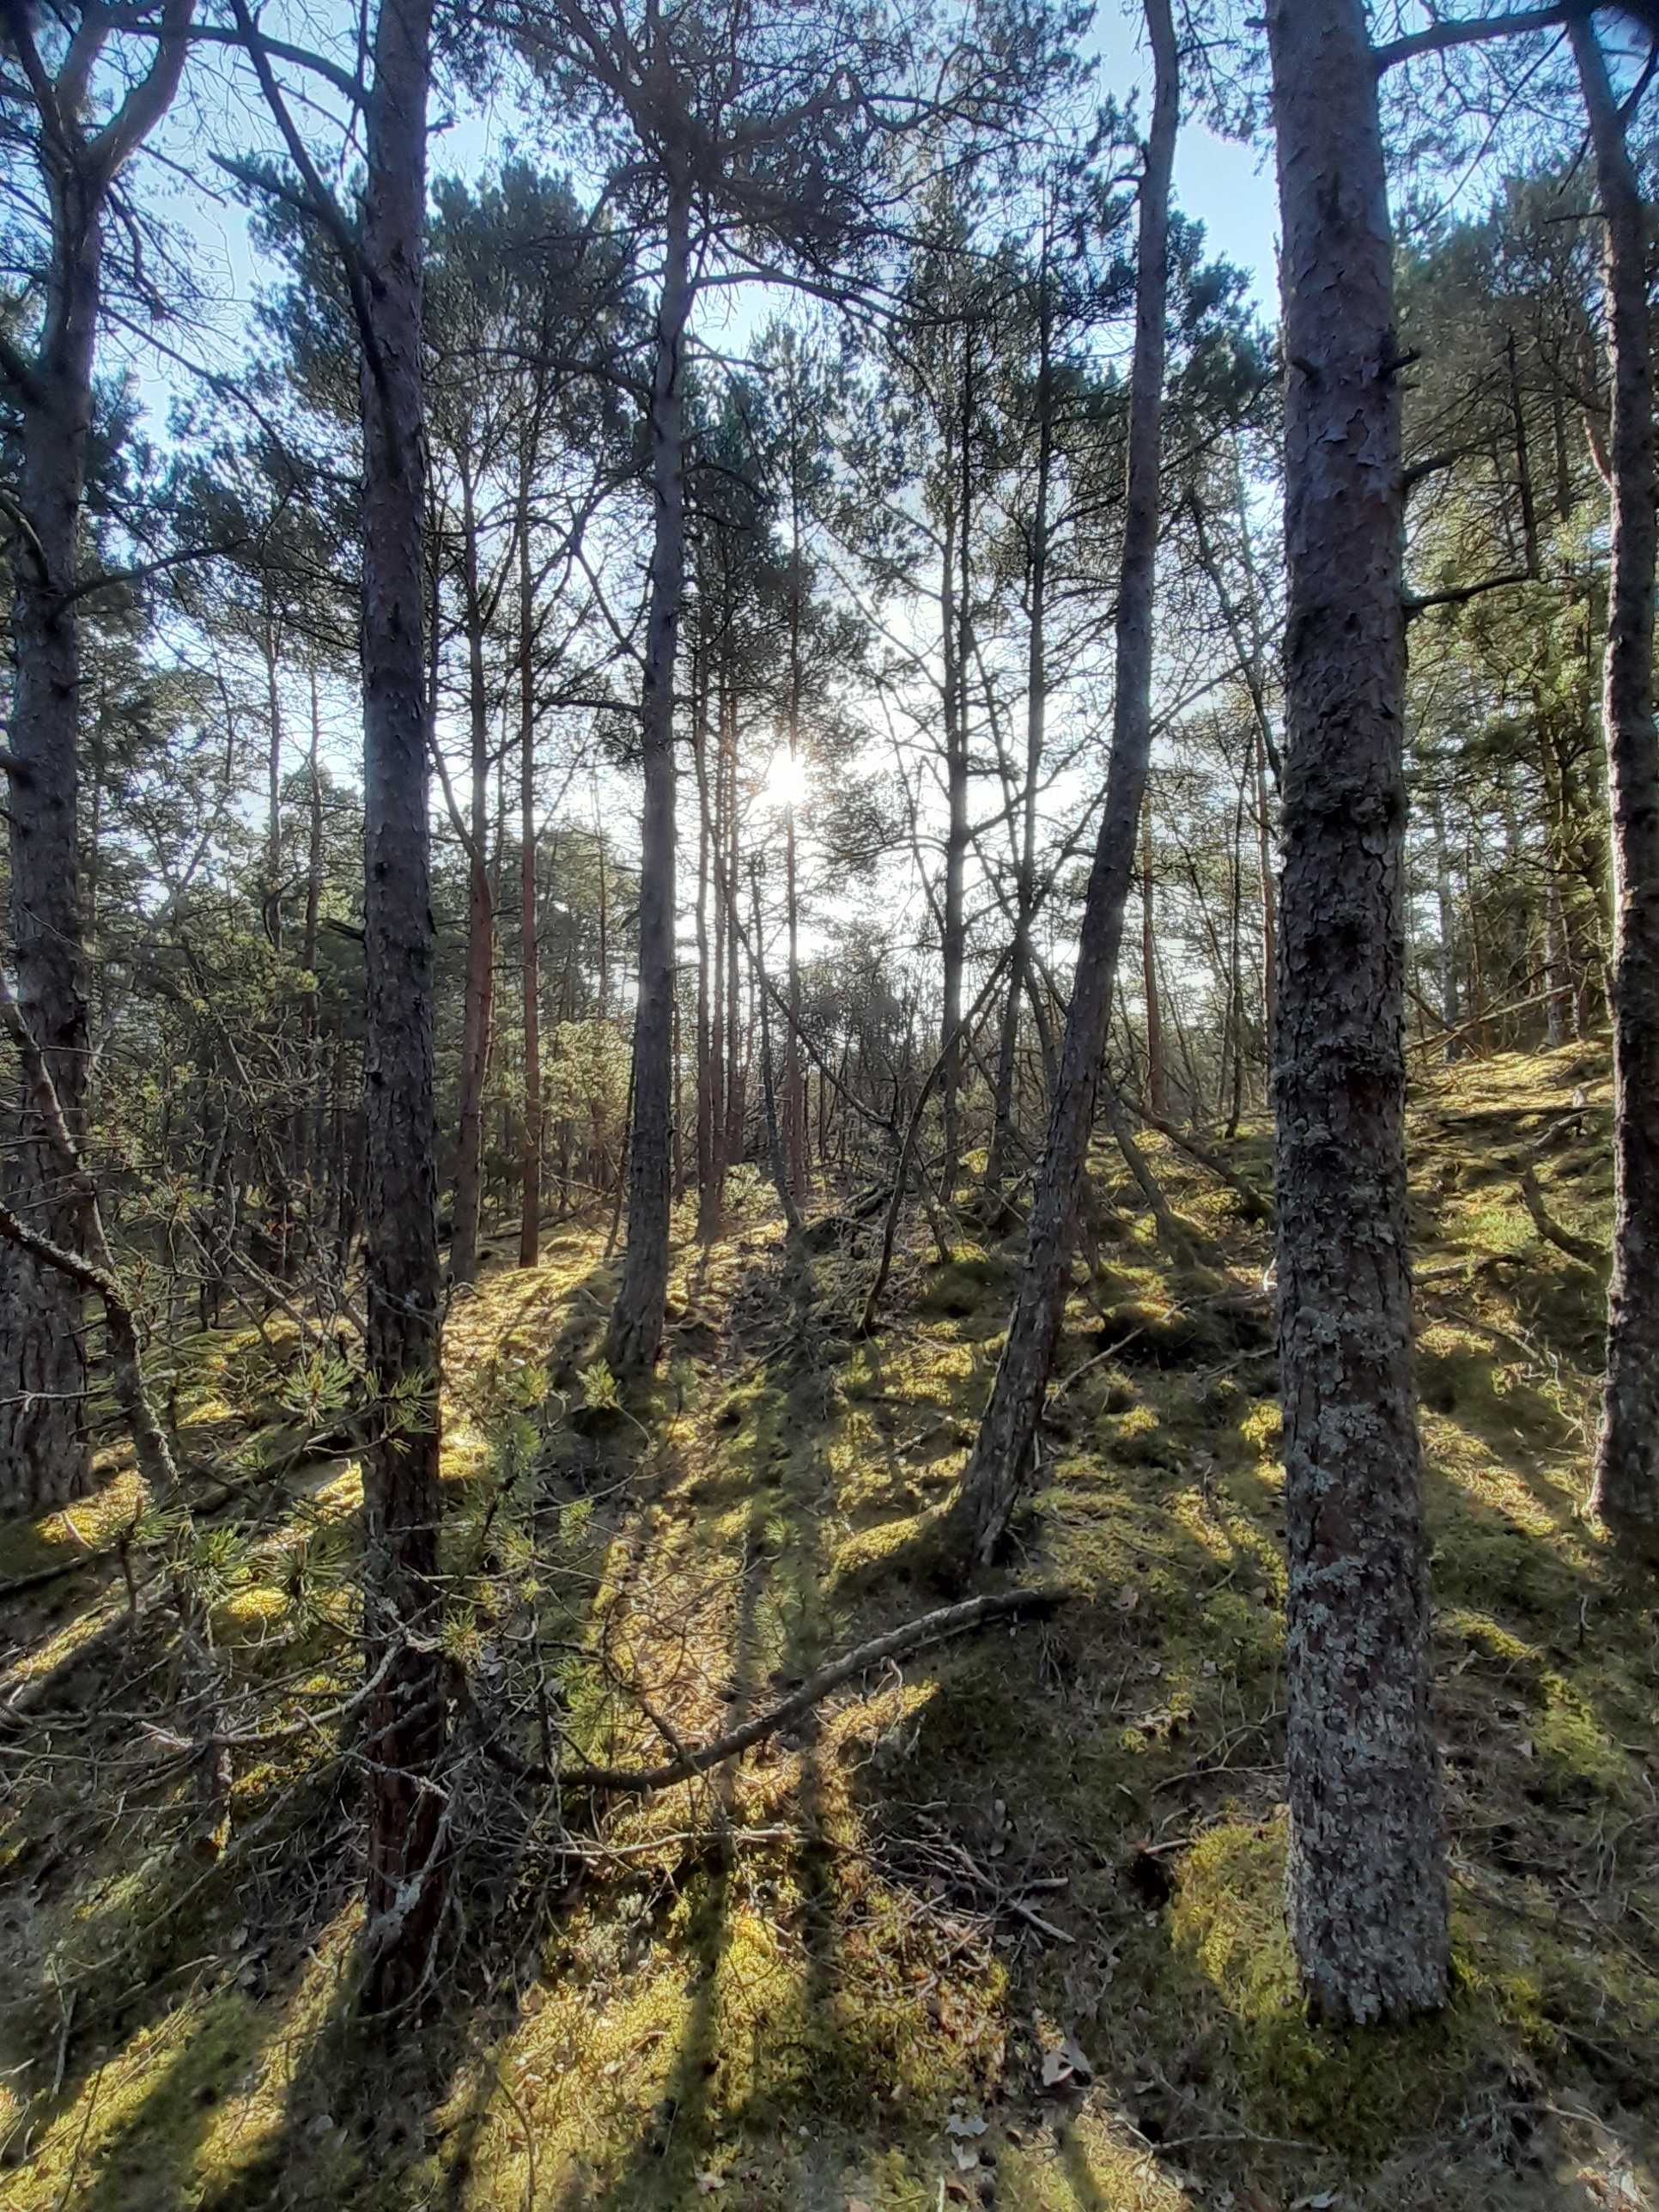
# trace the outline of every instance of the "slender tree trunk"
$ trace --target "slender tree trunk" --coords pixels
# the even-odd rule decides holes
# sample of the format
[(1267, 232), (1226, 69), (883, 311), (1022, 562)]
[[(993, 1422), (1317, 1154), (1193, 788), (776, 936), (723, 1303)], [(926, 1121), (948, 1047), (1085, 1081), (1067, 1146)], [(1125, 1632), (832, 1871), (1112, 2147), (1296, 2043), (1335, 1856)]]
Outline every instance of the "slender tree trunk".
[(726, 933), (724, 1120), (718, 1184), (723, 1207), (726, 1172), (743, 1159), (745, 1112), (744, 1035), (740, 1008), (739, 965), (740, 939), (736, 921), (736, 902), (739, 883), (740, 831), (738, 802), (738, 711), (736, 669), (729, 671), (723, 696), (722, 723), (726, 794), (724, 803), (725, 880), (732, 906)]
[(369, 310), (362, 380), (364, 451), (362, 625), (364, 724), (368, 1358), (379, 1395), (380, 1427), (365, 1460), (365, 1658), (374, 1688), (362, 1749), (369, 1778), (368, 2002), (380, 2010), (415, 2002), (428, 1985), (447, 1892), (447, 1802), (440, 1782), (447, 1738), (437, 1568), (440, 1516), (439, 1291), (432, 1025), (434, 931), (430, 907), (424, 680), (423, 427), (422, 295), (431, 0), (381, 0), (374, 33), (362, 238)]
[(761, 1070), (769, 1165), (788, 1234), (794, 1235), (800, 1229), (801, 1218), (794, 1195), (780, 1124), (773, 1075), (769, 998), (765, 971), (763, 928), (760, 901), (758, 863), (750, 860), (750, 882), (754, 957), (758, 989)]
[[(1431, 796), (1430, 808), (1435, 841), (1437, 910), (1438, 934), (1437, 965), (1443, 1021), (1449, 1030), (1457, 1030), (1462, 1021), (1456, 901), (1445, 825), (1443, 805), (1437, 791)], [(1449, 1064), (1458, 1057), (1459, 1048), (1455, 1039), (1449, 1036), (1443, 1055)]]
[(965, 945), (965, 866), (968, 842), (965, 721), (965, 671), (962, 665), (956, 598), (956, 562), (958, 529), (966, 528), (953, 491), (947, 495), (941, 562), (940, 610), (948, 819), (946, 839), (942, 941), (943, 979), (941, 1039), (944, 1063), (939, 1084), (945, 1153), (940, 1188), (946, 1199), (953, 1193), (960, 1163), (961, 1011)]
[(469, 908), (458, 1139), (455, 1161), (450, 1278), (455, 1286), (471, 1285), (477, 1275), (482, 1198), (483, 1103), (492, 1048), (495, 974), (495, 902), (489, 867), (489, 790), (488, 702), (484, 664), (485, 618), (479, 580), (476, 513), (470, 467), (464, 459), (461, 471), (465, 618), (468, 653), (470, 715)]
[(1131, 379), (1126, 509), (1117, 612), (1113, 743), (1104, 811), (1088, 886), (1077, 965), (1043, 1163), (1037, 1179), (1021, 1276), (1005, 1349), (953, 1513), (949, 1542), (964, 1560), (988, 1561), (998, 1549), (1027, 1476), (1064, 1304), (1073, 1237), (1116, 973), (1150, 754), (1153, 597), (1158, 539), (1160, 428), (1166, 339), (1170, 182), (1178, 118), (1178, 58), (1169, 0), (1146, 0), (1146, 15), (1155, 66), (1152, 125), (1140, 190), (1136, 331)]
[(1540, 574), (1539, 529), (1532, 477), (1528, 428), (1519, 374), (1517, 349), (1513, 329), (1507, 332), (1504, 350), (1522, 529), (1522, 549), (1527, 575), (1535, 578)]
[[(799, 422), (791, 421), (791, 583), (789, 600), (789, 690), (788, 736), (790, 783), (785, 823), (788, 1024), (784, 1046), (783, 1075), (785, 1146), (793, 1195), (799, 1200), (808, 1195), (810, 1168), (804, 1062), (799, 1043), (801, 996), (796, 793), (800, 765), (801, 715), (805, 686), (802, 652), (802, 604), (805, 589), (800, 490), (793, 459), (799, 454), (802, 429)], [(765, 990), (762, 988), (762, 1010), (765, 1013)], [(769, 1051), (763, 1037), (763, 1055)]]
[(1000, 1042), (993, 1130), (985, 1177), (988, 1191), (1000, 1191), (1006, 1176), (1015, 1128), (1016, 1080), (1022, 1000), (1031, 991), (1030, 930), (1035, 900), (1037, 793), (1045, 745), (1047, 699), (1046, 628), (1050, 491), (1053, 455), (1052, 302), (1045, 232), (1043, 256), (1038, 274), (1038, 370), (1036, 392), (1037, 465), (1030, 532), (1027, 660), (1026, 755), (1017, 862), (1015, 939)]
[(708, 697), (711, 678), (707, 645), (700, 653), (694, 684), (694, 762), (698, 793), (698, 863), (696, 923), (698, 962), (696, 1010), (698, 1237), (706, 1243), (718, 1233), (719, 1212), (715, 1164), (719, 1112), (719, 1055), (714, 1005), (719, 980), (721, 914), (716, 910), (712, 968), (708, 910), (714, 830), (710, 817), (708, 786)]
[(314, 1183), (323, 1150), (323, 1109), (321, 1098), (320, 995), (317, 974), (323, 868), (324, 817), (320, 775), (320, 701), (315, 662), (309, 671), (310, 739), (307, 760), (307, 834), (306, 895), (301, 939), (301, 964), (307, 979), (302, 1015), (306, 1097), (303, 1119), (306, 1131), (300, 1168), (307, 1181), (308, 1234), (314, 1239), (317, 1226)]
[(1427, 1576), (1419, 1505), (1403, 1133), (1403, 720), (1402, 483), (1389, 226), (1373, 61), (1362, 0), (1268, 0), (1282, 228), (1286, 402), (1287, 706), (1275, 1086), (1279, 1334), (1290, 1572), (1287, 1637), (1291, 1929), (1309, 2001), (1320, 2018), (1362, 2023), (1439, 2006), (1448, 1992), (1448, 1917), (1436, 1751), (1429, 1719)]
[(1266, 744), (1263, 733), (1259, 727), (1253, 733), (1251, 754), (1254, 784), (1254, 811), (1261, 892), (1261, 935), (1262, 969), (1262, 1019), (1267, 1064), (1271, 1069), (1276, 994), (1277, 935), (1272, 829), (1267, 787)]
[(268, 617), (264, 629), (263, 648), (266, 678), (268, 737), (267, 762), (267, 809), (265, 869), (266, 930), (274, 950), (282, 950), (282, 841), (281, 793), (283, 732), (280, 686), (279, 642), (275, 623)]
[(530, 505), (533, 446), (526, 440), (520, 477), (518, 530), (520, 860), (520, 950), (524, 1107), (520, 1179), (521, 1210), (519, 1263), (521, 1268), (533, 1268), (538, 1262), (544, 1114), (541, 1061), (538, 925), (535, 792), (534, 595), (532, 566)]
[(672, 1018), (675, 988), (676, 835), (673, 724), (676, 647), (685, 559), (684, 473), (684, 338), (692, 297), (690, 192), (677, 190), (668, 210), (663, 289), (659, 305), (651, 426), (655, 525), (641, 711), (645, 795), (640, 887), (640, 945), (627, 1243), (623, 1274), (607, 1334), (606, 1360), (619, 1376), (648, 1373), (661, 1348), (669, 1267)]
[[(1154, 866), (1150, 804), (1143, 799), (1140, 829), (1141, 844), (1140, 880), (1142, 931), (1142, 974), (1146, 1056), (1146, 1097), (1153, 1110), (1161, 1115), (1167, 1111), (1167, 1087), (1158, 973)], [(1195, 1102), (1195, 1111), (1201, 1112), (1201, 1104)]]
[(1605, 270), (1612, 408), (1607, 445), (1612, 495), (1611, 565), (1602, 702), (1612, 833), (1614, 915), (1611, 988), (1613, 1037), (1615, 1183), (1613, 1267), (1608, 1298), (1607, 1373), (1591, 1498), (1591, 1510), (1635, 1548), (1659, 1552), (1659, 743), (1652, 701), (1656, 540), (1654, 392), (1646, 216), (1620, 112), (1589, 12), (1568, 19), (1589, 118), (1605, 229)]

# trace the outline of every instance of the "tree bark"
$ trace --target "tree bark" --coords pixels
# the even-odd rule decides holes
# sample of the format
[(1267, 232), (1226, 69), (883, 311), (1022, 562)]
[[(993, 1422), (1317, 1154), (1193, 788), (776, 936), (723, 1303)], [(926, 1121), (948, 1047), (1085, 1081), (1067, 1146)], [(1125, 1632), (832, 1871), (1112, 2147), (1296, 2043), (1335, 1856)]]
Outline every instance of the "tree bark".
[(1290, 1573), (1287, 1632), (1290, 1924), (1310, 2006), (1320, 2018), (1362, 2023), (1438, 2007), (1448, 1992), (1448, 1920), (1437, 1756), (1430, 1726), (1426, 1565), (1419, 1505), (1403, 1133), (1403, 722), (1402, 479), (1389, 224), (1374, 70), (1362, 0), (1269, 0), (1268, 18), (1282, 222), (1286, 398), (1286, 730), (1275, 1085), (1279, 1334)]
[(535, 801), (534, 594), (532, 568), (530, 503), (533, 442), (526, 437), (520, 476), (518, 528), (520, 859), (520, 953), (524, 1099), (520, 1183), (521, 1210), (519, 1264), (522, 1269), (538, 1264), (544, 1121), (540, 1042), (539, 959)]
[(1166, 339), (1170, 182), (1178, 118), (1178, 56), (1169, 0), (1146, 0), (1146, 14), (1155, 69), (1152, 115), (1140, 190), (1136, 331), (1131, 378), (1125, 526), (1116, 622), (1113, 744), (1105, 805), (1088, 886), (1076, 970), (1043, 1161), (1038, 1175), (1020, 1280), (1003, 1355), (952, 1515), (946, 1543), (964, 1564), (988, 1562), (1000, 1543), (1027, 1477), (1065, 1300), (1072, 1242), (1117, 968), (1150, 754), (1153, 597), (1158, 531), (1159, 444)]
[[(1143, 799), (1140, 830), (1141, 844), (1142, 972), (1146, 1061), (1146, 1094), (1153, 1110), (1161, 1115), (1167, 1111), (1168, 1099), (1157, 964), (1156, 893), (1150, 805)], [(1194, 1113), (1202, 1113), (1201, 1103), (1194, 1102)]]
[(692, 297), (690, 197), (677, 185), (667, 214), (664, 281), (658, 312), (651, 428), (655, 523), (641, 709), (645, 793), (640, 890), (640, 969), (635, 1035), (635, 1094), (629, 1167), (629, 1200), (624, 1269), (607, 1336), (605, 1359), (617, 1376), (640, 1376), (653, 1368), (661, 1347), (669, 1266), (672, 1031), (675, 975), (676, 848), (673, 721), (676, 648), (685, 559), (684, 468), (684, 339)]
[(481, 1223), (483, 1104), (492, 1048), (495, 975), (495, 901), (488, 863), (489, 811), (488, 701), (483, 655), (485, 618), (479, 580), (476, 515), (471, 471), (464, 459), (461, 469), (464, 599), (469, 675), (469, 902), (461, 1076), (454, 1182), (450, 1276), (453, 1285), (471, 1285), (477, 1278)]
[(1589, 11), (1568, 21), (1590, 126), (1603, 220), (1611, 401), (1607, 448), (1612, 507), (1608, 617), (1601, 693), (1612, 834), (1614, 910), (1611, 989), (1613, 1039), (1614, 1216), (1605, 1385), (1590, 1504), (1593, 1513), (1634, 1548), (1659, 1552), (1659, 740), (1653, 705), (1653, 637), (1656, 561), (1656, 459), (1646, 216), (1620, 111)]
[(993, 1127), (985, 1178), (988, 1192), (1000, 1192), (1006, 1176), (1015, 1130), (1016, 1078), (1022, 1000), (1030, 993), (1030, 929), (1035, 902), (1037, 793), (1045, 744), (1048, 691), (1046, 644), (1049, 509), (1054, 439), (1051, 282), (1047, 228), (1038, 273), (1036, 418), (1037, 459), (1028, 572), (1029, 608), (1027, 641), (1026, 758), (1018, 826), (1014, 944), (1000, 1041)]
[(434, 927), (430, 908), (424, 668), (424, 453), (421, 337), (431, 0), (380, 0), (368, 112), (362, 246), (368, 302), (361, 380), (364, 448), (362, 629), (364, 721), (368, 1358), (378, 1399), (377, 1433), (365, 1460), (365, 1662), (372, 1682), (363, 1748), (370, 1775), (368, 1875), (368, 2005), (382, 2011), (415, 2002), (429, 1985), (447, 1892), (446, 1798), (440, 1782), (447, 1737), (441, 1642), (439, 1300), (432, 1018)]
[[(167, 0), (154, 60), (102, 125), (88, 126), (81, 58), (98, 54), (77, 36), (53, 81), (38, 49), (27, 11), (10, 10), (7, 27), (38, 106), (36, 153), (51, 232), (40, 340), (32, 362), (9, 350), (3, 374), (17, 420), (11, 650), (15, 670), (7, 751), (10, 933), (20, 1018), (39, 1051), (72, 1141), (80, 1142), (88, 1052), (77, 812), (81, 673), (76, 572), (93, 408), (93, 373), (102, 279), (104, 223), (112, 181), (171, 105), (183, 68), (194, 0)], [(0, 1512), (37, 1512), (82, 1495), (92, 1477), (84, 1413), (83, 1286), (25, 1244), (9, 1241), (0, 1251)], [(55, 1247), (82, 1249), (87, 1224), (86, 1197), (62, 1177), (52, 1142), (25, 1087), (3, 1129), (4, 1194), (15, 1217)]]

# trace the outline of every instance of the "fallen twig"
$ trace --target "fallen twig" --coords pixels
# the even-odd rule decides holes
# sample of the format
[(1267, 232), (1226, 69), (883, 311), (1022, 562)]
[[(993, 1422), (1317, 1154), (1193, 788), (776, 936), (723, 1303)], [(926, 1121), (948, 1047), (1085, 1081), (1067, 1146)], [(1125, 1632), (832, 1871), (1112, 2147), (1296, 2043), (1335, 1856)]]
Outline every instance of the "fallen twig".
[(933, 1611), (865, 1644), (815, 1673), (785, 1700), (708, 1744), (685, 1747), (678, 1758), (651, 1768), (622, 1769), (586, 1765), (567, 1765), (556, 1770), (521, 1760), (499, 1745), (486, 1745), (487, 1755), (523, 1780), (622, 1794), (646, 1794), (695, 1777), (738, 1755), (783, 1729), (844, 1683), (884, 1661), (907, 1655), (992, 1621), (1035, 1617), (1052, 1612), (1073, 1594), (1061, 1589), (994, 1593)]

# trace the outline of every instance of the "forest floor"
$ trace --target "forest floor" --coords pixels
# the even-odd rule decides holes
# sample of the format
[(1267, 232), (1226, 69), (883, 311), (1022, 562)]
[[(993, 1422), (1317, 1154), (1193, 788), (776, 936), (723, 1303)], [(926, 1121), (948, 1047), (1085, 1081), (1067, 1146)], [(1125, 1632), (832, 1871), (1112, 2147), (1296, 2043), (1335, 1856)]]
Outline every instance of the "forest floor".
[[(1282, 1510), (1266, 1231), (1166, 1142), (1147, 1141), (1184, 1233), (1164, 1249), (1115, 1154), (1097, 1159), (1098, 1265), (1070, 1304), (1036, 1504), (1007, 1580), (1078, 1593), (1046, 1622), (993, 1628), (866, 1676), (732, 1769), (639, 1801), (559, 1796), (464, 1755), (458, 1781), (465, 1923), (447, 1942), (443, 2006), (386, 2045), (351, 2023), (358, 1806), (336, 1728), (271, 1729), (348, 1691), (358, 1476), (349, 1454), (302, 1457), (331, 1380), (244, 1329), (194, 1345), (175, 1394), (181, 1437), (242, 1468), (234, 1516), (204, 1510), (196, 1545), (222, 1668), (268, 1733), (238, 1755), (223, 1848), (192, 1853), (179, 1764), (154, 1765), (143, 1715), (166, 1688), (166, 1622), (122, 1577), (136, 1484), (118, 1466), (88, 1506), (0, 1534), (0, 1577), (75, 1570), (9, 1598), (0, 1654), (0, 2199), (15, 2212), (250, 2212), (261, 2206), (562, 2212), (691, 2206), (916, 2212), (964, 2203), (1066, 2212), (1659, 2205), (1659, 1611), (1582, 1516), (1602, 1297), (1599, 1273), (1540, 1237), (1518, 1188), (1528, 1161), (1553, 1219), (1604, 1241), (1611, 1197), (1605, 1072), (1583, 1049), (1434, 1069), (1418, 1086), (1411, 1130), (1437, 1672), (1453, 1885), (1457, 1990), (1443, 2016), (1398, 2032), (1324, 2032), (1304, 2020), (1283, 1923)], [(593, 1358), (611, 1280), (600, 1231), (556, 1232), (533, 1274), (499, 1262), (451, 1322), (447, 1364), (453, 1650), (532, 1762), (560, 1731), (590, 1757), (663, 1756), (642, 1698), (684, 1738), (708, 1737), (842, 1650), (930, 1607), (928, 1523), (958, 1474), (1006, 1317), (1018, 1230), (939, 1255), (918, 1222), (872, 1341), (854, 1335), (870, 1254), (829, 1238), (788, 1255), (756, 1186), (726, 1239), (678, 1255), (668, 1358), (649, 1399), (617, 1407)], [(1256, 1130), (1231, 1156), (1265, 1188), (1268, 1147)]]

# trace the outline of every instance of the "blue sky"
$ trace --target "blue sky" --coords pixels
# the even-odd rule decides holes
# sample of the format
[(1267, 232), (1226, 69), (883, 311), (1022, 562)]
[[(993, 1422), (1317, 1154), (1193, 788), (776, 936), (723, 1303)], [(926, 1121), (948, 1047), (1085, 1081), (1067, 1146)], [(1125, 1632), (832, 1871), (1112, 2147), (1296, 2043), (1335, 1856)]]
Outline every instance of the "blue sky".
[[(1265, 132), (1259, 144), (1245, 146), (1223, 139), (1190, 112), (1190, 92), (1177, 145), (1175, 173), (1176, 193), (1182, 211), (1204, 223), (1210, 251), (1252, 271), (1257, 307), (1271, 319), (1277, 315), (1275, 251), (1278, 217), (1271, 143)], [(1103, 89), (1121, 94), (1133, 86), (1141, 87), (1144, 104), (1150, 93), (1151, 70), (1143, 38), (1139, 0), (1098, 0), (1092, 46), (1101, 57)]]

